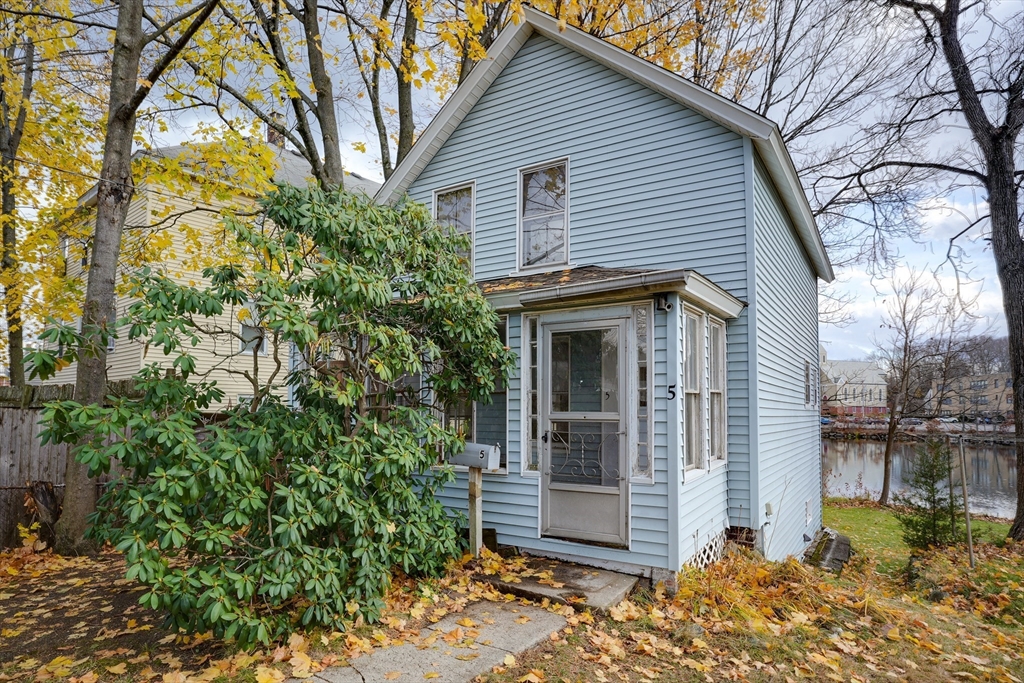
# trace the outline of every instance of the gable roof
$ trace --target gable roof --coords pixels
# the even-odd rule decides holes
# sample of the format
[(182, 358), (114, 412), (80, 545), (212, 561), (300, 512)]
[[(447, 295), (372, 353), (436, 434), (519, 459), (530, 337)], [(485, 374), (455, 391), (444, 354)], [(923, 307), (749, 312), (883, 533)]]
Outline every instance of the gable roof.
[(697, 112), (737, 134), (749, 137), (768, 171), (818, 277), (826, 281), (834, 280), (834, 274), (794, 165), (776, 124), (750, 110), (607, 42), (571, 26), (560, 28), (558, 20), (529, 6), (524, 6), (524, 19), (503, 29), (489, 51), (488, 58), (477, 64), (420, 136), (410, 152), (376, 194), (376, 200), (390, 203), (403, 195), (531, 35), (537, 33), (595, 61)]

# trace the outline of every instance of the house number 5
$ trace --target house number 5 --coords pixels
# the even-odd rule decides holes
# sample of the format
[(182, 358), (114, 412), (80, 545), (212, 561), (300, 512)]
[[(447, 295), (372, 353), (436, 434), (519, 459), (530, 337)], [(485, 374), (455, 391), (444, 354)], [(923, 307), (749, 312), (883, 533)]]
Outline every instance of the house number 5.
[(676, 397), (676, 386), (677, 385), (673, 384), (668, 386), (668, 400), (674, 400)]

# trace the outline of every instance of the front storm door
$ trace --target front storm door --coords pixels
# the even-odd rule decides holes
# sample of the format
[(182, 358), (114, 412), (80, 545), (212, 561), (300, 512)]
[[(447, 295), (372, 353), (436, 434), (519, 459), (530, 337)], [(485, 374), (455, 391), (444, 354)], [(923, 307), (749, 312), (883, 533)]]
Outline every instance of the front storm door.
[(603, 543), (619, 546), (627, 545), (627, 508), (625, 390), (625, 321), (594, 321), (585, 323), (543, 324), (542, 336), (544, 346), (541, 385), (541, 481), (542, 535)]

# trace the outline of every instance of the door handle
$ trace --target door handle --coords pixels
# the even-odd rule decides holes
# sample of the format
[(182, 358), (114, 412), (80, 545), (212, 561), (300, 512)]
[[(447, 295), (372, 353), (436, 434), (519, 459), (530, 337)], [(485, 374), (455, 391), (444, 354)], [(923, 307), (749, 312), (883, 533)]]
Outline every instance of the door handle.
[(550, 431), (546, 430), (541, 437), (542, 442), (546, 444), (548, 443), (548, 436), (549, 432)]

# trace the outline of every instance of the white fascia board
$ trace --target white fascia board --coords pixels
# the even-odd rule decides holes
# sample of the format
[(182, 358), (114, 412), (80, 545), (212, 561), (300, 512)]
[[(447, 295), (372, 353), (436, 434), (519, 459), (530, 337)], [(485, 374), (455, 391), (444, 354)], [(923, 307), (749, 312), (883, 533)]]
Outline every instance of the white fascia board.
[(799, 237), (813, 265), (816, 275), (825, 282), (833, 282), (835, 275), (795, 167), (778, 130), (773, 125), (773, 133), (766, 139), (752, 139), (754, 144), (774, 184), (797, 231)]
[(474, 67), (467, 78), (445, 103), (416, 141), (409, 153), (375, 195), (377, 203), (392, 203), (406, 193), (409, 187), (443, 145), (532, 33), (533, 29), (528, 20), (504, 28), (488, 51), (489, 56)]
[(739, 316), (746, 304), (698, 273), (690, 271), (684, 287), (677, 291), (684, 300), (702, 309), (725, 319), (735, 319)]

